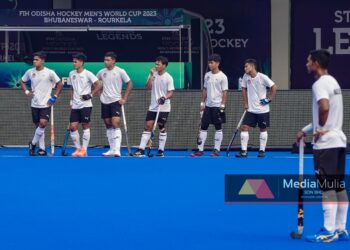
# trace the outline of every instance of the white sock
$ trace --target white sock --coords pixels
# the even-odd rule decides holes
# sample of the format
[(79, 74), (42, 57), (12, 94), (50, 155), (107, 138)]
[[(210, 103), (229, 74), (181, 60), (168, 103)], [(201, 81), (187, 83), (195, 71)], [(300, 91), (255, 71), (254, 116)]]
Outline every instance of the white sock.
[(71, 131), (70, 134), (72, 140), (75, 147), (77, 148), (81, 148), (80, 137), (78, 130), (74, 131)]
[(90, 138), (90, 130), (89, 128), (84, 130), (83, 131), (83, 147), (86, 151), (87, 149), (89, 144)]
[(45, 146), (45, 133), (43, 133), (39, 140), (39, 148), (45, 151), (46, 147)]
[(35, 131), (34, 137), (33, 137), (32, 141), (32, 145), (36, 145), (37, 144), (44, 133), (45, 132), (45, 128), (36, 127), (38, 128)]
[(240, 135), (241, 137), (241, 148), (243, 151), (247, 151), (248, 142), (249, 140), (249, 133), (246, 131), (242, 131)]
[(324, 217), (324, 228), (329, 231), (333, 233), (336, 228), (336, 224), (337, 206), (337, 199), (335, 190), (331, 190), (329, 191), (323, 192), (323, 200), (322, 204)]
[(220, 151), (221, 147), (222, 140), (223, 138), (223, 134), (222, 130), (217, 130), (215, 133), (215, 146), (214, 148), (219, 151)]
[(346, 228), (347, 216), (349, 204), (347, 203), (349, 202), (346, 190), (344, 190), (340, 192), (337, 192), (338, 205), (337, 209), (336, 222), (336, 229), (343, 230), (347, 229)]
[(114, 143), (113, 143), (114, 145), (114, 150), (119, 153), (120, 153), (120, 149), (122, 140), (122, 136), (120, 128), (115, 128), (117, 129), (112, 129), (113, 133), (112, 131), (113, 138), (112, 136)]
[(205, 142), (207, 138), (207, 131), (201, 130), (200, 133), (199, 138), (200, 136), (201, 144), (199, 145), (198, 146), (199, 151), (204, 151), (204, 148)]
[(159, 135), (159, 150), (160, 150), (164, 151), (167, 138), (167, 133), (165, 132), (160, 132)]
[(151, 132), (145, 131), (142, 134), (141, 141), (139, 146), (139, 150), (140, 149), (144, 150), (147, 144), (151, 137)]
[(267, 131), (263, 132), (260, 132), (260, 151), (265, 151), (268, 137), (268, 135)]
[(112, 130), (113, 129), (110, 128), (106, 129), (106, 134), (110, 148), (110, 150), (113, 150), (114, 148), (112, 137)]

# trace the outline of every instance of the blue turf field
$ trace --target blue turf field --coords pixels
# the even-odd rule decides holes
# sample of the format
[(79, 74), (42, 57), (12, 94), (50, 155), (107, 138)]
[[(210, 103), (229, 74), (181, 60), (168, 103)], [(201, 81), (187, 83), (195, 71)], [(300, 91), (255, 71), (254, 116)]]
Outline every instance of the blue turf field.
[[(303, 240), (290, 240), (289, 232), (296, 229), (296, 205), (224, 205), (224, 175), (233, 173), (240, 174), (298, 174), (298, 156), (285, 152), (268, 153), (266, 159), (256, 159), (257, 152), (251, 153), (249, 159), (239, 159), (222, 157), (214, 159), (207, 157), (193, 159), (188, 157), (189, 152), (167, 152), (168, 158), (113, 158), (91, 157), (84, 158), (60, 157), (27, 157), (26, 149), (1, 148), (0, 156), (0, 249), (9, 250), (117, 250), (184, 250), (287, 249), (349, 249), (350, 242), (337, 242), (326, 245), (307, 243)], [(305, 205), (305, 234), (313, 233), (322, 226), (321, 205)], [(305, 155), (305, 173), (312, 173), (312, 155)], [(90, 149), (89, 156), (97, 156), (106, 149)], [(349, 167), (349, 156), (346, 163)]]

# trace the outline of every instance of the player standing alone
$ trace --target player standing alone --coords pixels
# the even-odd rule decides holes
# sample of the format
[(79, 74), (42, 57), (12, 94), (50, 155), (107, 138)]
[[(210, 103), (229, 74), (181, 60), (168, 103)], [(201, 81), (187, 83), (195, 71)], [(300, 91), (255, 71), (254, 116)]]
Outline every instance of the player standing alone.
[(207, 131), (210, 124), (214, 125), (216, 130), (215, 135), (215, 144), (214, 149), (210, 156), (214, 157), (219, 156), (221, 146), (222, 138), (223, 140), (222, 124), (226, 122), (225, 111), (225, 106), (227, 98), (228, 85), (228, 81), (227, 77), (219, 68), (221, 61), (221, 57), (217, 54), (212, 54), (208, 59), (208, 65), (211, 72), (207, 72), (204, 78), (204, 86), (201, 99), (200, 108), (201, 112), (204, 111), (201, 122), (201, 128), (199, 138), (201, 143), (198, 147), (198, 151), (190, 155), (193, 157), (198, 157), (203, 155), (204, 147), (207, 136)]
[(342, 130), (343, 118), (343, 101), (341, 88), (335, 78), (328, 74), (328, 66), (330, 58), (330, 53), (325, 50), (311, 51), (307, 61), (307, 65), (308, 72), (315, 75), (316, 81), (312, 87), (313, 102), (312, 107), (312, 113), (313, 119), (312, 123), (303, 128), (297, 135), (298, 142), (308, 133), (313, 133), (314, 137), (313, 141), (314, 157), (314, 166), (316, 177), (320, 184), (323, 200), (322, 205), (323, 209), (324, 225), (320, 232), (306, 238), (310, 242), (331, 242), (335, 240), (349, 240), (349, 235), (346, 229), (346, 225), (348, 206), (348, 198), (347, 193), (343, 185), (341, 185), (344, 180), (345, 171), (346, 137)]
[[(162, 56), (156, 57), (155, 68), (151, 70), (151, 71), (146, 84), (146, 89), (151, 90), (151, 103), (148, 110), (146, 117), (145, 129), (142, 135), (141, 141), (138, 149), (133, 155), (139, 157), (145, 156), (144, 153), (145, 148), (151, 137), (151, 132), (154, 125), (154, 121), (158, 123), (159, 131), (159, 146), (157, 156), (160, 157), (164, 156), (164, 150), (167, 137), (167, 134), (165, 126), (169, 114), (171, 110), (170, 100), (173, 95), (174, 89), (174, 83), (173, 79), (171, 75), (165, 71), (168, 64), (168, 59)], [(159, 106), (160, 104), (160, 112), (159, 116), (158, 121), (155, 121), (157, 112)]]
[[(125, 70), (115, 66), (117, 55), (113, 52), (107, 52), (104, 57), (105, 68), (98, 72), (97, 77), (103, 84), (103, 89), (102, 93), (100, 97), (101, 103), (101, 116), (104, 121), (106, 128), (106, 133), (110, 147), (110, 148), (107, 152), (103, 153), (103, 156), (114, 156), (119, 157), (122, 138), (122, 134), (120, 128), (121, 106), (125, 104), (132, 89), (132, 83), (130, 79)], [(124, 98), (122, 95), (122, 87), (123, 83), (127, 83), (128, 86), (125, 92)]]
[[(47, 154), (45, 148), (45, 129), (50, 118), (51, 110), (51, 106), (55, 103), (61, 92), (63, 85), (56, 73), (52, 70), (45, 67), (46, 54), (43, 52), (37, 52), (33, 54), (33, 62), (34, 68), (27, 70), (20, 81), (22, 90), (25, 91), (26, 95), (32, 98), (31, 102), (32, 118), (33, 122), (36, 126), (36, 130), (33, 139), (29, 143), (29, 156), (46, 156)], [(31, 83), (31, 91), (26, 88), (26, 83), (30, 81)], [(56, 93), (51, 97), (52, 89), (56, 86), (57, 88)], [(37, 142), (39, 145), (39, 151), (35, 153), (35, 149)]]
[[(244, 106), (247, 111), (242, 124), (241, 131), (241, 151), (235, 156), (239, 158), (248, 156), (247, 150), (249, 138), (249, 128), (258, 126), (260, 129), (260, 144), (258, 157), (265, 157), (265, 152), (268, 136), (267, 129), (269, 126), (270, 121), (269, 114), (270, 111), (269, 104), (272, 101), (276, 94), (277, 88), (274, 82), (266, 75), (257, 71), (257, 63), (255, 59), (247, 59), (244, 66), (245, 74), (243, 77), (242, 86), (242, 91)], [(269, 97), (267, 97), (267, 88), (270, 88), (271, 92)]]
[[(69, 80), (72, 86), (71, 114), (70, 115), (70, 134), (73, 142), (76, 149), (72, 156), (87, 156), (87, 149), (89, 144), (90, 138), (90, 129), (89, 125), (92, 108), (92, 97), (96, 95), (100, 90), (101, 84), (97, 77), (92, 73), (84, 68), (84, 63), (87, 59), (84, 53), (79, 53), (74, 55), (73, 56), (73, 65), (75, 70), (71, 71), (69, 75)], [(81, 147), (80, 136), (78, 130), (79, 123), (82, 123), (83, 131), (83, 144)], [(92, 92), (92, 86), (94, 87)]]

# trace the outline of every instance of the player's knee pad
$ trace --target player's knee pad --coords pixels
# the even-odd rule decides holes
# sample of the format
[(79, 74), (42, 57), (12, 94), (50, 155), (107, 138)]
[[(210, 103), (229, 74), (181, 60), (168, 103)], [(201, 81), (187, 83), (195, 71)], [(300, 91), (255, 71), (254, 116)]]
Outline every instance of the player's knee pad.
[(158, 125), (160, 132), (165, 132), (166, 128), (165, 130), (165, 124), (163, 123), (158, 123)]
[(216, 130), (222, 130), (222, 124), (220, 123), (218, 124), (214, 124)]
[(205, 123), (203, 124), (202, 122), (201, 126), (201, 130), (205, 130), (204, 131), (208, 130), (209, 126), (209, 123)]

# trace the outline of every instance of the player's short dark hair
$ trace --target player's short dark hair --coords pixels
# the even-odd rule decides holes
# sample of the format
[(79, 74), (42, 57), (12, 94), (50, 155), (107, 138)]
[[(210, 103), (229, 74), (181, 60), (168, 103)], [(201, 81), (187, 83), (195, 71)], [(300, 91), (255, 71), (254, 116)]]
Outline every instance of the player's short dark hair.
[(212, 54), (208, 57), (208, 61), (212, 61), (216, 62), (221, 63), (221, 56), (218, 54)]
[(254, 66), (257, 71), (258, 67), (258, 64), (256, 59), (249, 58), (251, 59), (246, 59), (245, 62), (245, 64), (250, 64)]
[(32, 54), (33, 58), (37, 56), (38, 57), (43, 60), (46, 60), (47, 55), (46, 54), (44, 51), (39, 51)]
[(106, 52), (104, 56), (106, 57), (110, 57), (114, 60), (116, 60), (117, 56), (117, 54), (115, 52), (111, 51), (107, 52)]
[(168, 59), (168, 58), (164, 56), (158, 56), (156, 59), (156, 61), (159, 61), (164, 65), (168, 66), (168, 62), (169, 64)]
[(87, 56), (83, 53), (79, 53), (81, 52), (75, 54), (71, 57), (74, 59), (77, 59), (84, 62), (87, 60)]
[(321, 50), (314, 50), (310, 51), (310, 57), (313, 62), (318, 62), (320, 66), (324, 69), (327, 69), (330, 61), (330, 53), (329, 51), (324, 49), (319, 49)]

